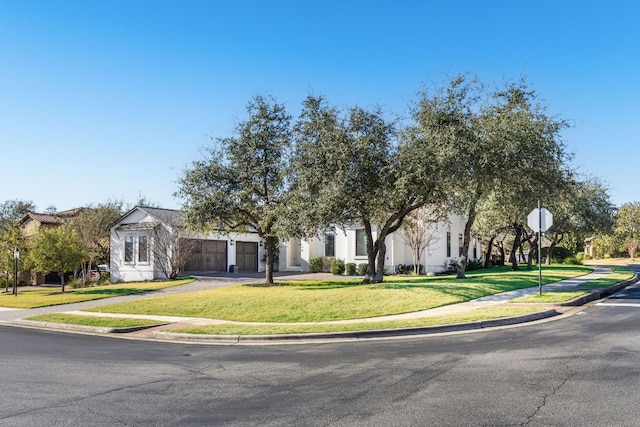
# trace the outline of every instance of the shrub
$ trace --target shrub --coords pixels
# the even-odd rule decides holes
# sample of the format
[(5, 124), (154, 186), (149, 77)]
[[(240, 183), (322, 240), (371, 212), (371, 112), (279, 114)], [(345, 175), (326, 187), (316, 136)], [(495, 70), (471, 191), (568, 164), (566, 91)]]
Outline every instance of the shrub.
[(322, 257), (311, 257), (309, 260), (309, 267), (311, 272), (316, 273), (323, 271), (323, 267), (324, 265)]
[(483, 263), (478, 259), (468, 259), (466, 267), (466, 271), (471, 271), (483, 268)]
[(577, 257), (568, 257), (564, 259), (564, 263), (566, 264), (575, 265), (581, 265), (584, 263)]
[(348, 275), (356, 275), (356, 273), (357, 267), (355, 263), (347, 263), (345, 266), (345, 274)]
[(339, 259), (333, 259), (331, 263), (331, 273), (334, 275), (341, 275), (344, 273), (345, 269), (345, 264), (343, 260)]
[(367, 274), (368, 268), (368, 264), (366, 263), (361, 263), (359, 264), (358, 265), (358, 275), (363, 276), (364, 276)]
[(330, 272), (331, 270), (331, 265), (334, 258), (332, 257), (323, 256), (322, 259), (322, 263), (323, 263), (322, 267), (322, 271), (325, 272)]
[(83, 280), (80, 278), (75, 278), (70, 280), (69, 280), (66, 286), (72, 289), (84, 288)]
[(98, 282), (96, 283), (99, 285), (105, 285), (110, 284), (110, 272), (108, 271), (104, 271), (100, 273), (100, 278)]
[(444, 272), (449, 273), (453, 273), (457, 272), (459, 265), (458, 261), (455, 259), (450, 259), (449, 261), (445, 261), (445, 263), (443, 267), (444, 268)]
[(409, 265), (401, 264), (397, 264), (394, 269), (396, 274), (404, 275), (405, 274), (409, 274), (413, 271), (412, 270)]

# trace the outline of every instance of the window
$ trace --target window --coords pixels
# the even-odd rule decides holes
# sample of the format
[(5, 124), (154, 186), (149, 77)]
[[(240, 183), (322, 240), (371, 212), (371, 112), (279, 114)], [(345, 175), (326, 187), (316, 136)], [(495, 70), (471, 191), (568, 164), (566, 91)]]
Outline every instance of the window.
[(447, 232), (446, 239), (447, 237), (446, 252), (447, 252), (446, 255), (447, 257), (451, 257), (451, 233), (449, 232)]
[(355, 232), (356, 247), (356, 251), (355, 256), (358, 257), (367, 257), (367, 239), (366, 234), (364, 229), (356, 229)]
[(334, 234), (330, 234), (326, 233), (324, 237), (324, 255), (327, 257), (335, 257), (335, 236)]
[(149, 253), (148, 236), (144, 235), (142, 235), (138, 237), (138, 262), (145, 263), (149, 262)]
[(474, 260), (476, 260), (478, 259), (477, 254), (477, 242), (475, 238), (474, 237), (473, 244), (473, 256)]
[(459, 256), (462, 256), (463, 254), (463, 235), (461, 234), (459, 234), (459, 241), (458, 239), (459, 247)]
[(124, 262), (127, 263), (132, 263), (133, 261), (133, 253), (134, 237), (132, 236), (125, 236), (125, 243), (124, 258)]

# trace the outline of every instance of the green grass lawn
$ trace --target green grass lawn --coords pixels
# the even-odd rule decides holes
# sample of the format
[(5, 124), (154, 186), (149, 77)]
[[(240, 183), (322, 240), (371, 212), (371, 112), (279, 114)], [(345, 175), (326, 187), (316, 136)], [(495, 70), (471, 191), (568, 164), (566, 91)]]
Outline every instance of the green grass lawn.
[(617, 283), (631, 279), (635, 275), (632, 271), (620, 268), (613, 267), (614, 272), (610, 274), (605, 277), (588, 282), (581, 285), (582, 286), (605, 287), (610, 286)]
[(233, 324), (198, 326), (172, 329), (171, 332), (196, 334), (231, 335), (263, 335), (309, 333), (338, 332), (377, 330), (433, 326), (487, 320), (533, 313), (545, 310), (545, 308), (538, 306), (515, 306), (509, 307), (502, 306), (498, 307), (485, 307), (462, 313), (414, 319), (377, 322), (363, 322), (343, 324), (303, 324), (281, 325), (251, 325)]
[(510, 301), (512, 303), (539, 303), (543, 304), (548, 303), (556, 303), (569, 301), (580, 296), (587, 294), (590, 291), (582, 290), (573, 291), (560, 290), (556, 291), (543, 292), (542, 296), (537, 293), (517, 298)]
[(30, 290), (20, 287), (17, 297), (10, 293), (0, 293), (0, 307), (15, 308), (33, 308), (65, 304), (113, 297), (126, 295), (143, 293), (164, 288), (182, 285), (194, 280), (193, 278), (170, 281), (148, 282), (137, 282), (107, 285), (85, 288), (71, 289), (62, 294), (58, 288), (54, 288), (45, 290)]
[(156, 325), (162, 323), (156, 320), (128, 318), (101, 317), (95, 316), (87, 316), (71, 314), (58, 313), (54, 313), (30, 317), (25, 320), (70, 324), (88, 326), (118, 328), (136, 327), (141, 326)]
[[(167, 297), (155, 298), (126, 303), (103, 306), (87, 310), (97, 312), (166, 315), (209, 318), (248, 322), (313, 322), (363, 318), (412, 312), (465, 301), (492, 294), (529, 287), (538, 286), (538, 270), (510, 271), (509, 266), (469, 272), (466, 279), (460, 280), (452, 276), (426, 277), (411, 277), (389, 276), (382, 284), (368, 285), (361, 284), (359, 280), (347, 281), (281, 281), (279, 286), (266, 287), (252, 286), (236, 286)], [(548, 283), (589, 273), (593, 269), (583, 266), (554, 265), (543, 267), (543, 281)]]

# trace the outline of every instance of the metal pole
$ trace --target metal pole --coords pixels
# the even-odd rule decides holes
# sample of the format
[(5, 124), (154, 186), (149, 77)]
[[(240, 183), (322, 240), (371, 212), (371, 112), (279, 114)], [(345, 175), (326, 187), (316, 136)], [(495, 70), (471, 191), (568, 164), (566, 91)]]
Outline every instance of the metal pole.
[(14, 272), (13, 291), (13, 295), (17, 296), (17, 290), (18, 272), (18, 259), (15, 255), (15, 251), (14, 253)]
[(539, 295), (542, 296), (542, 218), (541, 203), (538, 199), (539, 228), (538, 233), (538, 265), (539, 273), (538, 277), (539, 281)]

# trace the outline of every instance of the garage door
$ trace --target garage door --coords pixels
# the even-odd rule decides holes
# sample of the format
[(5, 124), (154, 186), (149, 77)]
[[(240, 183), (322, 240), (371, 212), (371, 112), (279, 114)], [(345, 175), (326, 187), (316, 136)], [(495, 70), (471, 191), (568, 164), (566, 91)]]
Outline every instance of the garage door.
[(236, 264), (240, 272), (254, 272), (258, 271), (258, 242), (236, 242)]
[(221, 240), (192, 240), (193, 247), (191, 251), (191, 255), (185, 267), (185, 271), (194, 272), (222, 272), (226, 271), (227, 261), (227, 241)]

